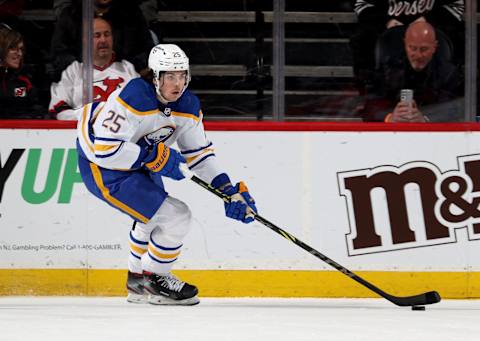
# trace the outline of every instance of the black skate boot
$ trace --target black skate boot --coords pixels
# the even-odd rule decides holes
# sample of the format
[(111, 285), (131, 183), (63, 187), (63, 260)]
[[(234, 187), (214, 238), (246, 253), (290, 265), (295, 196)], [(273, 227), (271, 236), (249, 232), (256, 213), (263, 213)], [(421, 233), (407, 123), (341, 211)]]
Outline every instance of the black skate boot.
[(143, 275), (138, 273), (134, 273), (129, 271), (127, 279), (127, 284), (126, 284), (128, 292), (127, 301), (133, 303), (147, 303), (147, 293), (144, 292), (144, 279)]
[(194, 305), (199, 303), (199, 300), (197, 296), (199, 290), (194, 286), (180, 280), (170, 273), (164, 274), (157, 274), (145, 271), (143, 272), (144, 278), (144, 290), (148, 295), (148, 302), (152, 304), (163, 305)]

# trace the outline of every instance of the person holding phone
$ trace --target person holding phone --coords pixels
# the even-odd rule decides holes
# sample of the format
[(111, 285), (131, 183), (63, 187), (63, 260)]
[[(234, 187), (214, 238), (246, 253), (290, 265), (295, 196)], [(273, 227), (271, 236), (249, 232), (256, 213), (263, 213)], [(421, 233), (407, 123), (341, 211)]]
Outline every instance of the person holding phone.
[[(438, 44), (436, 32), (432, 25), (426, 22), (414, 22), (407, 27), (404, 37), (404, 52), (396, 57), (388, 58), (378, 66), (373, 94), (366, 100), (364, 119), (368, 121), (403, 122), (418, 122), (439, 121), (449, 122), (460, 120), (463, 116), (461, 105), (461, 95), (463, 84), (457, 68), (450, 62), (437, 53)], [(400, 95), (402, 89), (413, 89), (411, 101), (401, 100)]]
[(402, 89), (400, 93), (400, 100), (395, 107), (392, 113), (386, 116), (385, 122), (428, 122), (428, 117), (421, 112), (418, 107), (413, 97), (413, 89)]

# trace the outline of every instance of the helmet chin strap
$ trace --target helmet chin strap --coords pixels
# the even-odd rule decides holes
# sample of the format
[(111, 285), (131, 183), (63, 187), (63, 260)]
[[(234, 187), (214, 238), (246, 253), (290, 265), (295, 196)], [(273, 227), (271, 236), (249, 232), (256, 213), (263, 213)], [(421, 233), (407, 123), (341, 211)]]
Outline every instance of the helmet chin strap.
[(160, 91), (158, 89), (157, 91), (157, 97), (159, 101), (165, 105), (168, 104), (169, 101), (167, 100), (162, 96)]
[(158, 100), (162, 103), (166, 105), (167, 103), (168, 105), (168, 100), (167, 100), (162, 96), (160, 88), (161, 87), (160, 82), (160, 77), (162, 77), (160, 74), (159, 77), (154, 77), (154, 78), (153, 82), (155, 87)]

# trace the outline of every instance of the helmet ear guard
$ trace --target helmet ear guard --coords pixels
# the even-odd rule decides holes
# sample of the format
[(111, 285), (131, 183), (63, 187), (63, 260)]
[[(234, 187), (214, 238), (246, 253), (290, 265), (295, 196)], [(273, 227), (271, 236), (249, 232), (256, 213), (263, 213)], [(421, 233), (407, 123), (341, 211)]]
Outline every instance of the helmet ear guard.
[(188, 86), (191, 78), (189, 67), (189, 59), (183, 50), (178, 46), (174, 44), (159, 44), (154, 46), (150, 52), (148, 60), (148, 67), (153, 71), (153, 75), (156, 80), (155, 85), (157, 92), (157, 94), (161, 96), (160, 89), (160, 85), (159, 81), (162, 73), (170, 71), (186, 71), (187, 75), (186, 82), (182, 94)]

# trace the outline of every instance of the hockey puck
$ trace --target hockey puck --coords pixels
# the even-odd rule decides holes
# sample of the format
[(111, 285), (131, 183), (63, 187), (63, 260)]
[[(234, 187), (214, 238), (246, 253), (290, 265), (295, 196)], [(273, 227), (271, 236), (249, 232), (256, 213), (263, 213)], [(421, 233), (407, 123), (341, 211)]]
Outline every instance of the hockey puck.
[(425, 306), (412, 306), (411, 308), (412, 310), (425, 311)]

